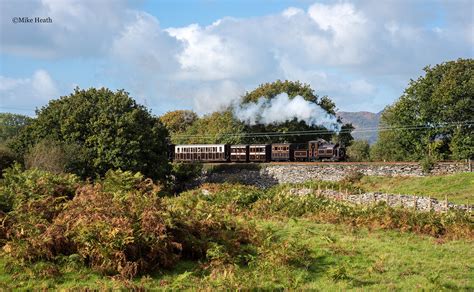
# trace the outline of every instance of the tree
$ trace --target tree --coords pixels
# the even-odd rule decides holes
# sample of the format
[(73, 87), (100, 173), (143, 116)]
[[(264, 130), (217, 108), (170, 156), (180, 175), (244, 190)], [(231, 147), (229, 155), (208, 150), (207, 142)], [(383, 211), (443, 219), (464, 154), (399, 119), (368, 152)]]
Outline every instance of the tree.
[(107, 88), (82, 90), (76, 88), (73, 94), (50, 101), (48, 105), (37, 111), (37, 119), (23, 129), (11, 144), (11, 147), (23, 155), (37, 143), (44, 139), (74, 145), (83, 156), (81, 160), (86, 162), (81, 169), (76, 169), (76, 173), (85, 176), (102, 176), (110, 169), (117, 169), (139, 171), (149, 177), (162, 179), (169, 171), (169, 166), (166, 155), (168, 135), (167, 131), (158, 118), (152, 116), (144, 106), (138, 104), (123, 90), (113, 92)]
[(174, 137), (174, 142), (177, 144), (190, 144), (223, 143), (236, 144), (241, 143), (244, 129), (244, 126), (242, 122), (236, 120), (231, 110), (228, 109), (222, 112), (215, 112), (200, 118), (187, 128), (187, 130), (181, 134)]
[(21, 129), (32, 121), (32, 118), (23, 115), (10, 113), (0, 113), (0, 143), (4, 143), (18, 134)]
[(171, 111), (166, 113), (160, 117), (160, 120), (170, 133), (179, 133), (184, 131), (198, 119), (198, 115), (194, 112), (190, 110), (177, 110)]
[(384, 152), (383, 156), (390, 160), (419, 160), (428, 155), (436, 159), (444, 159), (452, 157), (458, 159), (464, 159), (473, 156), (474, 126), (472, 122), (474, 115), (474, 59), (459, 59), (439, 64), (433, 67), (428, 66), (424, 68), (425, 76), (421, 76), (416, 80), (412, 80), (402, 96), (392, 105), (387, 107), (381, 115), (381, 127), (390, 127), (390, 131), (381, 132), (375, 149)]
[[(308, 84), (303, 84), (298, 81), (278, 80), (274, 82), (262, 84), (252, 91), (245, 94), (242, 99), (242, 103), (256, 102), (262, 97), (269, 99), (273, 98), (279, 94), (283, 93), (287, 93), (290, 99), (298, 95), (302, 96), (305, 100), (316, 103), (329, 114), (335, 115), (336, 111), (336, 105), (329, 97), (325, 96), (320, 98)], [(284, 136), (268, 135), (262, 135), (246, 138), (245, 142), (252, 143), (297, 142), (303, 142), (322, 138), (329, 141), (336, 134), (320, 126), (309, 126), (303, 121), (298, 121), (295, 119), (276, 125), (265, 125), (259, 124), (252, 126), (246, 126), (245, 132), (255, 133), (278, 132), (311, 131), (320, 132), (313, 135), (288, 135)], [(350, 133), (352, 126), (346, 125), (345, 130), (350, 132), (340, 139), (348, 144), (352, 138)]]
[(367, 140), (357, 140), (353, 141), (351, 145), (347, 148), (347, 155), (350, 161), (369, 161), (370, 159), (370, 146)]
[(12, 151), (10, 149), (3, 145), (0, 145), (0, 178), (2, 178), (3, 171), (7, 168), (13, 165), (16, 159), (16, 157)]
[(166, 113), (160, 117), (160, 120), (169, 132), (171, 137), (171, 140), (174, 144), (175, 140), (174, 136), (184, 133), (193, 123), (197, 121), (199, 117), (195, 112), (188, 110), (177, 110), (171, 111)]

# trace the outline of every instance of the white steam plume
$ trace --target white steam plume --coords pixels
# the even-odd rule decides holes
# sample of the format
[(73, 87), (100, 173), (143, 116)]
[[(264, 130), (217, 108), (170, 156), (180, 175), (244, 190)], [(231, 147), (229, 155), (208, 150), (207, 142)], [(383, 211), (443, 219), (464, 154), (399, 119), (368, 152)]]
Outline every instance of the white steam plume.
[(310, 126), (322, 126), (332, 131), (339, 132), (341, 127), (337, 120), (336, 116), (328, 113), (318, 105), (312, 102), (306, 100), (301, 96), (296, 96), (290, 99), (286, 93), (282, 93), (271, 99), (260, 97), (257, 103), (248, 103), (234, 107), (234, 114), (236, 118), (250, 125), (261, 124), (277, 124), (292, 120), (296, 118), (299, 121), (303, 121)]

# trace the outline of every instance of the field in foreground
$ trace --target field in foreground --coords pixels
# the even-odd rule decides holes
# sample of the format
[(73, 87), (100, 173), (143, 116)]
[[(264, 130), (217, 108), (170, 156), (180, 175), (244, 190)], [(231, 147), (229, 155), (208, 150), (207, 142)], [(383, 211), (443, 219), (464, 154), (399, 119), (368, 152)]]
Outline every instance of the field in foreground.
[(87, 287), (93, 289), (126, 287), (161, 288), (289, 288), (331, 290), (362, 289), (366, 290), (395, 289), (407, 290), (420, 289), (455, 289), (470, 290), (474, 289), (474, 258), (472, 242), (461, 240), (444, 242), (436, 238), (387, 230), (370, 231), (364, 227), (356, 229), (340, 224), (321, 224), (305, 219), (291, 220), (260, 220), (257, 225), (261, 228), (271, 232), (272, 238), (288, 248), (288, 252), (293, 253), (297, 250), (296, 260), (285, 265), (278, 264), (278, 252), (265, 261), (254, 260), (247, 266), (232, 265), (210, 272), (198, 262), (188, 261), (180, 262), (173, 270), (125, 282), (97, 274), (88, 269), (71, 266), (61, 268), (63, 276), (42, 279), (21, 275), (10, 274), (5, 271), (5, 260), (0, 260), (0, 289), (29, 288), (74, 288)]
[(369, 176), (365, 176), (355, 185), (367, 191), (377, 191), (397, 194), (397, 193), (427, 196), (431, 196), (440, 200), (444, 200), (446, 195), (450, 202), (461, 204), (474, 204), (474, 173), (460, 173), (452, 175), (420, 177), (391, 177)]
[(473, 289), (473, 256), (474, 222), (469, 214), (455, 210), (444, 213), (419, 212), (406, 208), (392, 208), (382, 203), (365, 206), (357, 206), (315, 195), (315, 191), (304, 194), (294, 193), (297, 188), (341, 187), (336, 183), (320, 182), (280, 185), (264, 190), (255, 187), (236, 184), (204, 184), (199, 188), (171, 196), (138, 173), (109, 171), (104, 178), (93, 182), (81, 181), (73, 175), (15, 168), (6, 172), (0, 188), (2, 206), (0, 232), (0, 289), (83, 288), (95, 289), (120, 288), (222, 289), (281, 288), (338, 290), (425, 289)]

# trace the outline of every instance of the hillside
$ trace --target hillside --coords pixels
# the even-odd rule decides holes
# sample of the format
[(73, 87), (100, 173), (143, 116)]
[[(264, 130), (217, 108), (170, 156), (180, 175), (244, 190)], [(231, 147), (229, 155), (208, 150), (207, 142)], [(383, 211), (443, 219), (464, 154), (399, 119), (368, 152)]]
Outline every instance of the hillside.
[[(336, 114), (341, 118), (344, 123), (352, 123), (356, 130), (359, 129), (364, 129), (371, 128), (369, 129), (377, 128), (379, 123), (381, 112), (377, 113), (368, 112), (364, 111), (358, 112), (345, 112), (341, 111)], [(378, 131), (368, 131), (366, 132), (357, 132), (353, 133), (353, 138), (360, 140), (368, 140), (370, 144), (376, 143)]]

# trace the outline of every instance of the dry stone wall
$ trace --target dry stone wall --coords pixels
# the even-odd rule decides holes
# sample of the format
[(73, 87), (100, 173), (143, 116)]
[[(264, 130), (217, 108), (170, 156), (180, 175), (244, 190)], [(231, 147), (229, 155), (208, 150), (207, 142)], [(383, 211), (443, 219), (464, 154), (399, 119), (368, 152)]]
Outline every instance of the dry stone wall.
[[(204, 172), (200, 182), (238, 182), (253, 185), (264, 188), (283, 183), (301, 183), (312, 180), (333, 181), (339, 181), (352, 172), (360, 172), (365, 175), (372, 176), (425, 176), (420, 165), (416, 163), (408, 163), (386, 164), (381, 163), (373, 164), (355, 163), (351, 164), (347, 163), (333, 164), (273, 164), (263, 165), (259, 170), (258, 167), (252, 168), (239, 167), (239, 165), (232, 165), (232, 167), (224, 168)], [(447, 162), (436, 164), (429, 175), (450, 174), (469, 171), (469, 167), (467, 163), (462, 163)]]
[(288, 190), (291, 195), (303, 196), (312, 195), (323, 196), (331, 199), (349, 202), (349, 203), (363, 205), (373, 205), (383, 203), (391, 207), (400, 207), (408, 209), (427, 212), (431, 211), (438, 212), (444, 212), (455, 209), (465, 211), (471, 211), (471, 207), (467, 205), (459, 205), (444, 201), (440, 201), (434, 198), (400, 194), (400, 195), (377, 192), (373, 192), (357, 194), (349, 194), (332, 190), (315, 190), (308, 188), (295, 188)]

